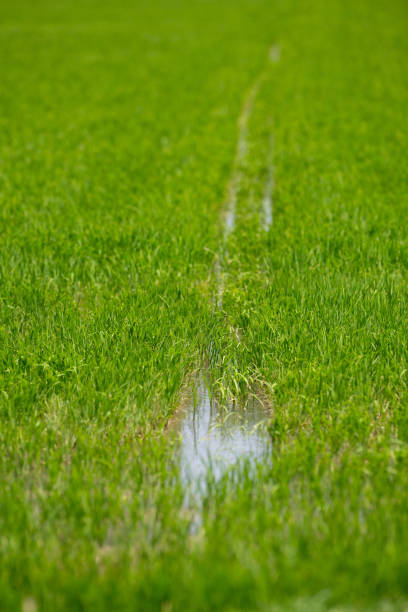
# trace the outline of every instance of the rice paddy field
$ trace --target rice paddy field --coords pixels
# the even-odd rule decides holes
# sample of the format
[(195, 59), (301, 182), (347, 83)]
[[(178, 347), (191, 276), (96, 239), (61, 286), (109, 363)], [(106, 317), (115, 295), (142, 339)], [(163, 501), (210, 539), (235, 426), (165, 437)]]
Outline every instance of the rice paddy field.
[[(2, 0), (0, 10), (0, 610), (147, 611), (408, 611), (408, 6), (403, 0), (38, 0)], [(225, 406), (226, 421), (252, 398), (252, 426), (263, 416), (262, 453), (243, 452), (225, 471), (208, 464), (198, 493), (190, 488), (194, 473), (186, 426), (178, 424), (196, 405), (197, 388), (207, 395), (202, 406)], [(218, 434), (218, 452), (223, 452), (223, 434)]]

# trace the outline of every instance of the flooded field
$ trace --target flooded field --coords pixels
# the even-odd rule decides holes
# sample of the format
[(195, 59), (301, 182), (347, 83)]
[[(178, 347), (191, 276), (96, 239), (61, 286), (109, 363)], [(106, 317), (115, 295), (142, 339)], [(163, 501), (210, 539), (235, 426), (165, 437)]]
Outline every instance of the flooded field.
[(408, 612), (408, 225), (403, 224), (408, 212), (408, 0), (152, 0), (21, 0), (2, 0), (0, 7), (0, 55), (3, 59), (0, 115), (0, 611), (15, 612), (228, 612)]

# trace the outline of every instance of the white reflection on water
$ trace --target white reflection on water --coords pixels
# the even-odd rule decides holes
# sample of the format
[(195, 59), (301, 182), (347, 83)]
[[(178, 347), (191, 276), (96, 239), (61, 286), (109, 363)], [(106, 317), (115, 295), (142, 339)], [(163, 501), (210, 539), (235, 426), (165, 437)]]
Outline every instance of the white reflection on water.
[(232, 402), (225, 404), (218, 403), (211, 395), (205, 381), (201, 380), (195, 392), (184, 408), (180, 410), (170, 429), (180, 434), (180, 457), (182, 480), (196, 492), (205, 492), (209, 467), (213, 479), (217, 480), (231, 467), (245, 457), (255, 460), (267, 460), (270, 456), (271, 444), (266, 425), (270, 417), (268, 410), (261, 401), (251, 394), (244, 403)]

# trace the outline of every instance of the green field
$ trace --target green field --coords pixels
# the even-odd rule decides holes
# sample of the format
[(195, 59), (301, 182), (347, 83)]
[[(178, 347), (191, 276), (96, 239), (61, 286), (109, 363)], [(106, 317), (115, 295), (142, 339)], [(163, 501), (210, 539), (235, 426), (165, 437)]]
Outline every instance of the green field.
[[(40, 0), (3, 0), (0, 6), (0, 610), (33, 612), (44, 610), (293, 611), (408, 610), (408, 6), (405, 0)], [(250, 389), (261, 389), (271, 409), (269, 432), (273, 446), (271, 461), (244, 461), (207, 489), (200, 528), (192, 531), (175, 441), (165, 428), (198, 370), (205, 368), (219, 397), (238, 397)], [(273, 180), (273, 224), (262, 228), (262, 201)], [(235, 225), (226, 232), (226, 218), (234, 207)], [(222, 304), (213, 305), (222, 286)]]

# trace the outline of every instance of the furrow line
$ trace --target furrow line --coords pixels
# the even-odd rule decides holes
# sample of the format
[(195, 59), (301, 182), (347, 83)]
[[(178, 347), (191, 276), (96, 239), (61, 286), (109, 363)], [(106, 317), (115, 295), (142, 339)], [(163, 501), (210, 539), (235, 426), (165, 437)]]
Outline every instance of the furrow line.
[[(243, 166), (248, 150), (248, 125), (258, 93), (262, 83), (268, 77), (269, 64), (278, 62), (280, 58), (280, 45), (274, 45), (269, 48), (267, 64), (254, 81), (245, 98), (238, 120), (238, 139), (230, 177), (227, 187), (227, 195), (223, 213), (223, 238), (214, 267), (214, 272), (216, 287), (216, 295), (212, 301), (217, 309), (222, 308), (225, 285), (225, 261), (228, 255), (227, 248), (227, 242), (236, 225), (237, 204), (243, 173)], [(272, 195), (274, 186), (273, 159), (273, 137), (271, 134), (267, 162), (268, 173), (265, 184), (261, 215), (263, 228), (266, 232), (272, 224), (273, 217), (272, 213), (273, 203)]]

